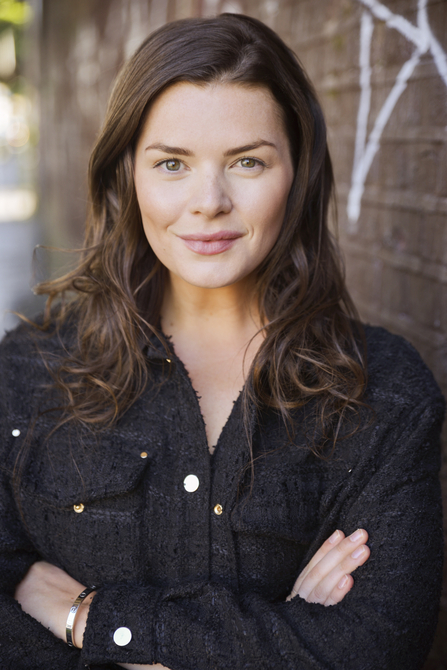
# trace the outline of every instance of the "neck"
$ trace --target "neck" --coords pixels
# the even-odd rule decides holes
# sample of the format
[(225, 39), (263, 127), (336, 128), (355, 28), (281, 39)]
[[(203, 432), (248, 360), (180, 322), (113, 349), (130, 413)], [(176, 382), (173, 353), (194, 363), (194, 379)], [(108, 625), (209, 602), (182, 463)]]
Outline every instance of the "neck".
[(200, 333), (201, 338), (211, 337), (217, 340), (224, 340), (235, 335), (238, 340), (253, 336), (261, 326), (253, 288), (253, 283), (249, 278), (234, 285), (218, 288), (203, 288), (190, 285), (174, 275), (170, 275), (167, 282), (161, 313), (163, 330), (166, 334), (174, 337), (181, 332), (185, 334), (189, 332)]

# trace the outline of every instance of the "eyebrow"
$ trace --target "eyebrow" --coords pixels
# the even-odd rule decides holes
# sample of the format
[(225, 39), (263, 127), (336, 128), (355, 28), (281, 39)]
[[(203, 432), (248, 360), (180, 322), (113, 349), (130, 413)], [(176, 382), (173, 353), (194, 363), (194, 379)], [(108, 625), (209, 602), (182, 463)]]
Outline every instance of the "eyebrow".
[[(158, 150), (165, 153), (186, 156), (194, 156), (193, 152), (187, 149), (179, 147), (171, 146), (161, 143), (157, 143), (147, 146), (145, 151), (152, 150)], [(259, 141), (249, 144), (227, 150), (223, 155), (226, 157), (232, 156), (254, 150), (262, 146), (271, 146), (275, 148), (277, 146), (271, 142), (264, 140), (259, 140)]]

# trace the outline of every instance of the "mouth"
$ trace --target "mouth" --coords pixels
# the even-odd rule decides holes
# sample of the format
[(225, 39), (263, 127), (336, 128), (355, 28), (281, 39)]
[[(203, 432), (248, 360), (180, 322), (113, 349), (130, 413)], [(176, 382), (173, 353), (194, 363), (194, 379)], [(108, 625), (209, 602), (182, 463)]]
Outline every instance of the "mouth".
[(243, 236), (243, 233), (229, 230), (224, 230), (213, 233), (208, 232), (202, 233), (196, 233), (179, 236), (190, 250), (201, 255), (214, 255), (222, 253), (230, 248), (235, 244), (236, 240)]

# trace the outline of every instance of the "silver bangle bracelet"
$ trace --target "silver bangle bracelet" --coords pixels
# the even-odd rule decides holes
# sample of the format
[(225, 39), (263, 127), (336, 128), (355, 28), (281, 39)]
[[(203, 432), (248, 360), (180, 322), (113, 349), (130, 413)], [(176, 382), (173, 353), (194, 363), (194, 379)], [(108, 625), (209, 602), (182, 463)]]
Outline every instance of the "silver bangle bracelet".
[(79, 607), (87, 596), (97, 588), (93, 586), (93, 587), (84, 589), (80, 594), (75, 600), (72, 605), (66, 621), (66, 641), (68, 645), (72, 647), (75, 646), (73, 632), (73, 628)]

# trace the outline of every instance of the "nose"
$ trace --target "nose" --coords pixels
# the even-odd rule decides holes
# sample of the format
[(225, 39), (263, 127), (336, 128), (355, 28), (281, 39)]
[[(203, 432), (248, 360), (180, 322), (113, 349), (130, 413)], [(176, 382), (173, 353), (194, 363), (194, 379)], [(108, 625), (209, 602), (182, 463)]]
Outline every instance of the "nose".
[(200, 214), (210, 220), (214, 219), (220, 214), (226, 214), (230, 212), (232, 208), (232, 204), (225, 177), (216, 171), (208, 170), (204, 170), (202, 174), (197, 174), (194, 183), (194, 189), (190, 201), (190, 211), (194, 214)]

